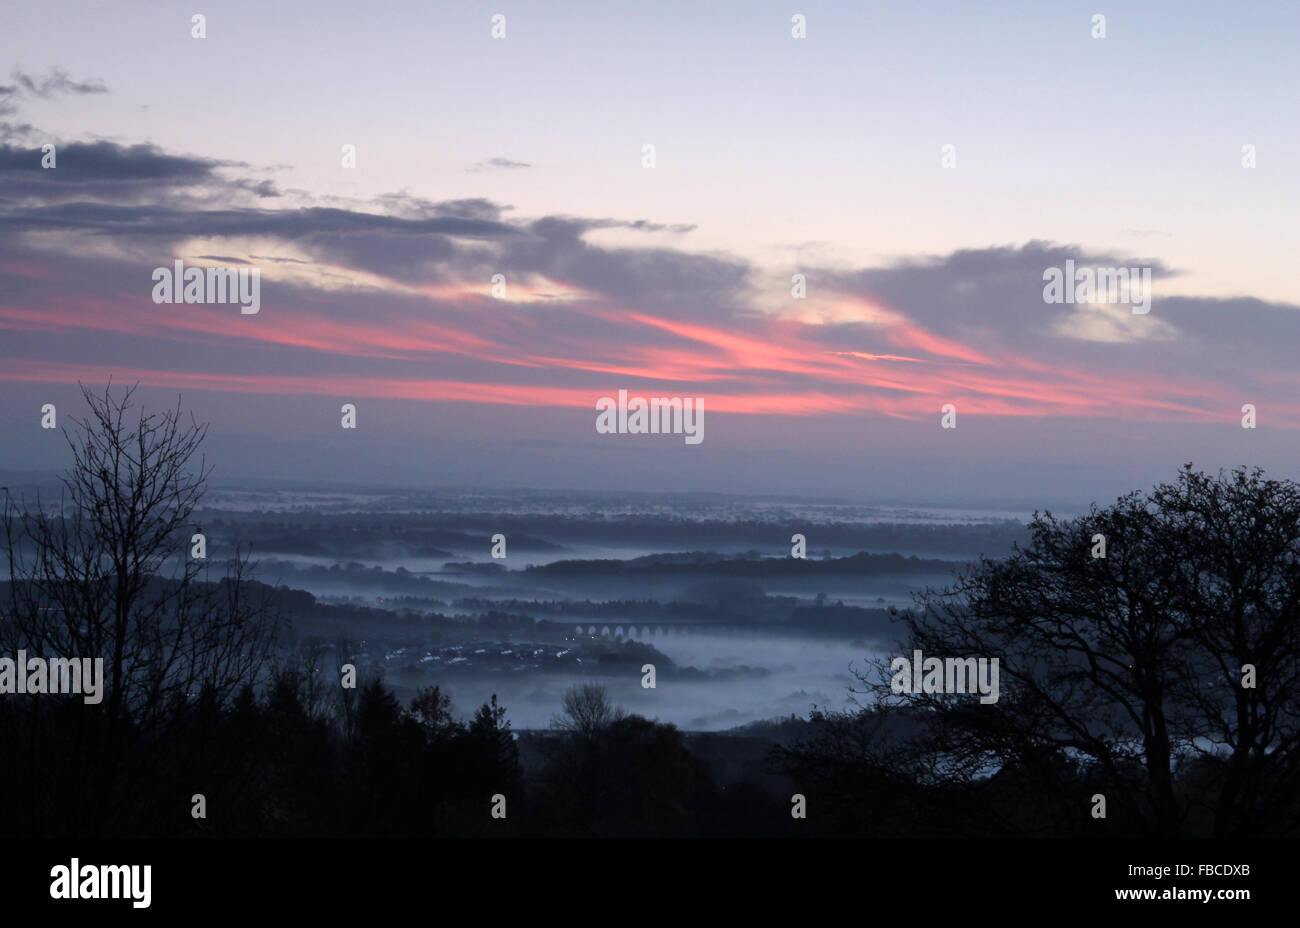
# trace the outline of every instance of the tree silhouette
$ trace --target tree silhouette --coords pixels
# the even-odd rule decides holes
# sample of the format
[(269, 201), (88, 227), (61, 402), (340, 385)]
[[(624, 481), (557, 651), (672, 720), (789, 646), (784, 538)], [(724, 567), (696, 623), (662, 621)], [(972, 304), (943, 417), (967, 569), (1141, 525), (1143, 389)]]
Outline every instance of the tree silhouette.
[(86, 804), (57, 810), (54, 815), (79, 815), (84, 832), (107, 827), (122, 803), (139, 805), (138, 793), (127, 782), (141, 770), (125, 765), (127, 741), (136, 764), (149, 764), (147, 746), (163, 743), (177, 722), (190, 716), (188, 707), (201, 697), (219, 705), (230, 701), (242, 685), (257, 682), (272, 653), (276, 624), (263, 602), (252, 602), (245, 579), (248, 561), (237, 553), (212, 571), (207, 560), (189, 557), (193, 512), (201, 499), (209, 471), (198, 453), (207, 427), (183, 420), (180, 407), (160, 413), (134, 412), (133, 389), (98, 394), (81, 387), (90, 414), (63, 432), (74, 460), (56, 501), (37, 499), (30, 506), (5, 496), (4, 549), (10, 576), (0, 618), (0, 647), (44, 656), (103, 658), (105, 678), (102, 705), (79, 707), (79, 719), (53, 732), (33, 705), (26, 734), (33, 746), (44, 736), (66, 738), (88, 781), (98, 785), (92, 796), (73, 790)]
[(625, 716), (624, 710), (615, 707), (610, 703), (606, 689), (598, 684), (580, 684), (569, 687), (563, 694), (562, 714), (553, 719), (552, 728), (586, 738), (595, 737), (605, 730), (609, 725)]
[[(858, 676), (876, 707), (862, 714), (819, 714), (820, 734), (778, 755), (777, 764), (831, 795), (851, 793), (853, 783), (892, 793), (894, 803), (918, 800), (918, 816), (1008, 833), (1131, 831), (1152, 834), (1291, 834), (1300, 820), (1300, 488), (1243, 468), (1215, 477), (1184, 467), (1175, 480), (1068, 521), (1035, 513), (1028, 545), (1006, 560), (983, 559), (946, 590), (926, 590), (912, 610), (897, 614), (906, 632), (900, 654), (1000, 659), (1000, 699), (986, 706), (967, 693), (893, 693), (889, 657), (876, 660)], [(1106, 796), (1106, 823), (1089, 815), (1094, 794)]]

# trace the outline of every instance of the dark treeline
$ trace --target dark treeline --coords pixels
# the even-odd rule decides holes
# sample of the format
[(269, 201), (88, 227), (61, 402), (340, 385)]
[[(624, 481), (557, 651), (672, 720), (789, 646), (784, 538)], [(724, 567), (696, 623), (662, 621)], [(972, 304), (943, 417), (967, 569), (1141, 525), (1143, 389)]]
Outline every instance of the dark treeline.
[(480, 592), (481, 588), (446, 578), (461, 575), (488, 575), (501, 590), (548, 581), (587, 579), (635, 584), (675, 580), (721, 582), (729, 580), (774, 581), (827, 581), (851, 582), (856, 579), (891, 578), (923, 576), (946, 577), (960, 562), (887, 554), (859, 553), (851, 556), (815, 558), (761, 557), (756, 552), (734, 555), (694, 552), (656, 555), (627, 559), (560, 560), (513, 571), (495, 563), (443, 563), (436, 578), (399, 567), (391, 570), (354, 561), (337, 562), (329, 566), (296, 564), (276, 557), (259, 560), (260, 571), (283, 582), (342, 585), (433, 597), (460, 598)]
[(678, 728), (606, 708), (601, 714), (574, 706), (583, 701), (607, 706), (599, 686), (574, 688), (553, 731), (514, 734), (494, 697), (465, 722), (451, 718), (448, 697), (435, 686), (421, 691), (404, 707), (379, 679), (346, 691), (304, 671), (282, 670), (260, 695), (245, 687), (227, 704), (205, 692), (174, 707), (163, 730), (133, 726), (125, 733), (127, 745), (107, 767), (99, 751), (106, 725), (103, 708), (62, 697), (0, 703), (0, 741), (24, 752), (0, 768), (0, 792), (6, 813), (0, 832), (8, 836), (116, 836), (311, 837), (315, 836), (604, 837), (798, 834), (785, 797), (761, 775), (720, 786), (708, 763), (690, 750)]
[[(613, 708), (598, 685), (571, 688), (549, 730), (515, 733), (495, 697), (467, 720), (453, 719), (447, 692), (424, 685), (405, 704), (341, 642), (327, 661), (319, 639), (292, 646), (285, 611), (318, 606), (306, 593), (275, 597), (246, 577), (247, 558), (199, 558), (194, 517), (207, 477), (196, 455), (204, 430), (175, 411), (132, 417), (131, 397), (84, 392), (91, 415), (67, 436), (74, 462), (58, 500), (4, 501), (4, 555), (11, 581), (0, 590), (0, 829), (11, 835), (426, 835), (430, 836), (987, 835), (1226, 836), (1295, 835), (1300, 829), (1300, 486), (1242, 468), (1216, 477), (1185, 468), (1176, 480), (1071, 520), (1036, 514), (1024, 548), (965, 567), (951, 587), (919, 593), (914, 608), (894, 612), (897, 652), (1001, 669), (993, 688), (976, 690), (899, 673), (888, 656), (859, 671), (863, 707), (722, 735), (697, 735)], [(92, 698), (13, 688), (23, 654), (103, 663)], [(713, 588), (749, 608), (764, 598), (725, 576)], [(851, 613), (823, 602), (798, 611), (847, 620)], [(495, 621), (526, 627), (525, 617), (503, 613)]]
[[(427, 512), (428, 499), (412, 499), (409, 503), (422, 511), (403, 513), (350, 512), (325, 515), (318, 513), (232, 513), (211, 510), (197, 513), (215, 537), (250, 543), (256, 551), (346, 558), (383, 557), (398, 553), (432, 558), (451, 557), (450, 551), (486, 551), (493, 533), (508, 534), (512, 551), (553, 552), (566, 545), (719, 546), (749, 548), (771, 555), (789, 551), (790, 525), (799, 526), (804, 518), (794, 512), (771, 521), (638, 514), (614, 515), (520, 514), (516, 512)], [(913, 551), (964, 557), (984, 553), (994, 556), (1009, 552), (1015, 543), (1025, 541), (1024, 525), (1011, 520), (971, 525), (842, 522), (830, 521), (803, 526), (811, 552), (828, 547), (880, 552)]]
[(802, 578), (828, 576), (893, 576), (918, 573), (948, 574), (954, 565), (950, 562), (895, 554), (859, 553), (848, 557), (815, 559), (780, 557), (760, 557), (754, 552), (743, 555), (724, 555), (704, 552), (649, 555), (632, 559), (564, 560), (526, 568), (526, 574), (539, 576), (585, 574), (613, 575), (701, 576), (711, 578)]
[[(203, 693), (176, 709), (163, 735), (132, 726), (127, 748), (107, 769), (94, 748), (104, 726), (103, 710), (64, 698), (0, 703), (0, 740), (11, 748), (10, 761), (0, 769), (6, 836), (413, 837), (540, 837), (1095, 836), (1100, 832), (1088, 800), (1113, 788), (1112, 774), (1101, 765), (1057, 761), (1045, 790), (1044, 771), (1027, 760), (967, 781), (917, 776), (921, 756), (908, 744), (928, 731), (927, 720), (874, 712), (791, 721), (784, 733), (686, 735), (675, 727), (611, 709), (597, 685), (574, 688), (551, 731), (514, 733), (495, 699), (462, 722), (450, 717), (448, 695), (430, 686), (404, 706), (379, 679), (345, 691), (301, 671), (283, 670), (260, 696), (246, 687), (225, 707)], [(1225, 768), (1202, 757), (1179, 768), (1171, 786), (1191, 807), (1178, 832), (1206, 836), (1216, 833), (1211, 800), (1225, 787)], [(1151, 835), (1159, 821), (1154, 809), (1121, 800), (1109, 812), (1101, 833), (1113, 837)], [(1294, 835), (1294, 804), (1288, 815), (1230, 833)], [(803, 796), (808, 818), (791, 817), (794, 796)], [(595, 712), (570, 705), (576, 698), (605, 708)]]

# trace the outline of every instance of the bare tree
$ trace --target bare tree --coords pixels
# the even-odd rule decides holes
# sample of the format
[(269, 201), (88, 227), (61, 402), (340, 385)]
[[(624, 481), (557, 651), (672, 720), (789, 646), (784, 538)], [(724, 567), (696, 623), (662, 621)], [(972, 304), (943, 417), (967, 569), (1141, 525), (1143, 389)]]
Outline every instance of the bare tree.
[(598, 735), (615, 722), (626, 716), (624, 710), (613, 706), (604, 687), (596, 684), (583, 684), (570, 687), (564, 694), (562, 706), (563, 714), (552, 721), (552, 727), (556, 730), (588, 738)]
[(271, 657), (277, 624), (263, 601), (251, 601), (246, 576), (250, 562), (240, 552), (216, 562), (190, 556), (194, 514), (210, 472), (199, 451), (207, 428), (182, 416), (181, 406), (157, 414), (135, 409), (133, 387), (115, 394), (110, 385), (100, 394), (81, 387), (90, 414), (63, 433), (73, 457), (57, 500), (36, 498), (31, 505), (6, 497), (3, 518), (4, 550), (10, 577), (0, 636), (3, 646), (45, 656), (103, 658), (105, 670), (103, 701), (95, 715), (102, 723), (99, 740), (100, 759), (113, 779), (126, 727), (154, 738), (165, 738), (170, 721), (198, 696), (222, 705), (244, 684), (256, 684)]

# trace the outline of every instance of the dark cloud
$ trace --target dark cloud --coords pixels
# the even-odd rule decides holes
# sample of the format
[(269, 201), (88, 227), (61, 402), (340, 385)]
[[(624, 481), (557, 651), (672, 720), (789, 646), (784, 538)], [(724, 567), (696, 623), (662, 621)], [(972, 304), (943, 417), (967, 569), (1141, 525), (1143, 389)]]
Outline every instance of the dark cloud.
[(299, 259), (284, 257), (256, 255), (250, 255), (254, 260), (273, 263), (291, 263), (305, 265), (309, 265), (313, 262), (306, 261)]
[(50, 69), (44, 77), (38, 79), (16, 68), (11, 75), (18, 85), (29, 94), (44, 99), (49, 99), (58, 94), (69, 94), (80, 95), (109, 93), (108, 89), (101, 80), (94, 79), (83, 81), (75, 81), (64, 71), (58, 67)]
[(632, 221), (609, 219), (585, 219), (566, 217), (570, 221), (578, 224), (585, 230), (619, 228), (648, 232), (669, 232), (675, 234), (685, 234), (696, 230), (697, 224), (669, 224), (652, 222), (647, 220), (638, 220)]
[(281, 193), (272, 181), (245, 177), (228, 178), (224, 171), (249, 167), (246, 163), (167, 153), (149, 143), (124, 146), (107, 141), (57, 143), (57, 169), (43, 170), (40, 143), (49, 140), (38, 137), (30, 125), (0, 124), (0, 185), (0, 196), (49, 204), (83, 200), (99, 202), (169, 202), (197, 208), (208, 202), (226, 203), (236, 199), (281, 197)]
[(747, 263), (730, 257), (688, 254), (669, 248), (601, 248), (583, 240), (586, 233), (607, 228), (685, 234), (695, 226), (604, 218), (548, 217), (530, 222), (506, 220), (510, 207), (482, 198), (435, 201), (394, 192), (363, 203), (333, 200), (341, 205), (262, 209), (247, 198), (280, 195), (272, 182), (223, 176), (241, 163), (170, 154), (150, 145), (124, 146), (104, 141), (61, 145), (57, 170), (41, 171), (39, 149), (0, 147), (0, 195), (11, 201), (0, 205), (0, 218), (13, 232), (36, 231), (103, 235), (165, 251), (188, 237), (263, 237), (291, 243), (322, 263), (378, 275), (409, 284), (484, 279), (500, 272), (519, 284), (539, 276), (626, 304), (673, 315), (726, 316), (741, 306), (751, 272)]
[(730, 257), (687, 253), (667, 248), (602, 248), (586, 242), (583, 237), (588, 230), (628, 226), (624, 222), (605, 219), (582, 219), (570, 217), (547, 217), (530, 222), (524, 227), (528, 234), (506, 241), (497, 265), (506, 272), (532, 272), (603, 295), (625, 305), (651, 308), (669, 315), (687, 315), (696, 318), (724, 316), (739, 308), (748, 289), (752, 269), (746, 261)]
[(473, 198), (443, 201), (435, 201), (413, 196), (405, 192), (396, 192), (379, 196), (366, 205), (380, 206), (389, 215), (412, 219), (441, 218), (455, 218), (492, 221), (501, 221), (504, 213), (513, 209), (483, 198)]
[[(70, 94), (79, 95), (109, 93), (108, 89), (100, 80), (75, 81), (62, 69), (52, 68), (43, 79), (34, 77), (16, 68), (11, 75), (16, 83), (8, 85), (0, 85), (0, 116), (12, 115), (18, 111), (18, 100), (24, 96), (32, 96), (42, 99), (50, 99), (59, 94)], [(4, 134), (0, 139), (8, 137)]]
[(626, 227), (640, 231), (667, 231), (676, 234), (685, 234), (696, 230), (698, 226), (694, 224), (667, 224), (653, 223), (643, 220), (639, 220), (634, 222), (626, 223)]
[[(1036, 241), (1021, 246), (960, 250), (948, 255), (900, 261), (888, 266), (851, 271), (807, 269), (810, 307), (816, 309), (818, 293), (849, 294), (905, 316), (935, 335), (962, 344), (996, 358), (1013, 355), (1043, 364), (1085, 368), (1114, 378), (1138, 374), (1177, 380), (1192, 373), (1222, 383), (1241, 382), (1248, 372), (1285, 371), (1292, 363), (1295, 345), (1300, 339), (1300, 306), (1267, 302), (1247, 297), (1190, 297), (1161, 292), (1155, 282), (1173, 280), (1178, 272), (1149, 257)], [(1154, 293), (1148, 314), (1134, 316), (1117, 307), (1118, 338), (1111, 340), (1084, 338), (1077, 332), (1103, 307), (1043, 302), (1043, 272), (1050, 267), (1062, 267), (1068, 258), (1078, 266), (1151, 268)], [(822, 325), (818, 340), (845, 350), (870, 351), (872, 326), (859, 324)]]
[(170, 239), (194, 236), (230, 237), (235, 236), (267, 236), (287, 241), (321, 239), (353, 234), (390, 235), (397, 233), (412, 235), (431, 234), (473, 237), (515, 234), (517, 230), (499, 223), (446, 217), (415, 220), (330, 208), (309, 208), (273, 210), (249, 208), (191, 210), (155, 205), (129, 205), (79, 201), (12, 209), (3, 214), (7, 225), (16, 230), (74, 230), (115, 235)]
[[(0, 144), (7, 145), (11, 143), (22, 144), (31, 144), (36, 138), (35, 127), (28, 123), (20, 123), (0, 122)], [(3, 104), (0, 104), (0, 116), (4, 113)]]
[[(106, 183), (148, 180), (170, 185), (200, 183), (214, 180), (214, 169), (232, 164), (211, 159), (166, 154), (155, 146), (142, 144), (126, 147), (105, 141), (68, 143), (59, 146), (58, 153), (60, 168), (52, 171), (37, 171), (37, 178), (47, 183)], [(34, 162), (39, 168), (39, 152), (33, 162), (32, 153), (23, 149), (6, 146), (0, 149), (0, 179), (10, 172), (29, 171)], [(34, 178), (25, 176), (24, 182), (30, 184)]]
[[(226, 177), (222, 170), (247, 166), (234, 162), (165, 153), (155, 146), (143, 144), (123, 146), (107, 141), (57, 143), (57, 168), (43, 169), (41, 144), (52, 140), (28, 131), (4, 133), (11, 141), (0, 146), (0, 200), (7, 199), (41, 210), (77, 202), (134, 204), (161, 203), (197, 208), (210, 202), (225, 203), (280, 195), (273, 183), (263, 180)], [(62, 211), (64, 224), (71, 217), (67, 211)]]
[(1043, 302), (1044, 270), (1053, 267), (1063, 268), (1068, 258), (1078, 266), (1150, 267), (1153, 282), (1174, 274), (1160, 262), (1145, 257), (1093, 251), (1076, 246), (1033, 241), (1023, 245), (960, 250), (941, 257), (911, 258), (883, 267), (846, 272), (838, 270), (807, 270), (810, 294), (821, 287), (866, 298), (903, 312), (932, 329), (977, 338), (982, 333), (996, 332), (1011, 340), (1032, 339), (1053, 328), (1061, 319), (1076, 312), (1074, 304), (1047, 304)]
[(504, 157), (493, 157), (477, 163), (466, 171), (473, 173), (495, 169), (521, 169), (533, 167), (527, 163), (515, 161)]
[(281, 193), (273, 182), (268, 180), (256, 181), (249, 179), (241, 179), (233, 182), (237, 186), (250, 192), (261, 198), (272, 198), (281, 197)]

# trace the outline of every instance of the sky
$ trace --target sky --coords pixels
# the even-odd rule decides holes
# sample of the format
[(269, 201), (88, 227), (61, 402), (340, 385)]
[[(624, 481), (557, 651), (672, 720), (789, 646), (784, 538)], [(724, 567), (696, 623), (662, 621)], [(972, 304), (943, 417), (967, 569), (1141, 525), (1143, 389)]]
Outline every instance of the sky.
[[(0, 41), (0, 207), (0, 468), (66, 467), (60, 436), (40, 428), (42, 404), (55, 403), (64, 424), (81, 410), (77, 385), (137, 384), (146, 405), (182, 403), (211, 426), (206, 450), (219, 478), (446, 486), (715, 491), (984, 506), (1075, 506), (1168, 479), (1186, 461), (1208, 470), (1245, 464), (1295, 478), (1300, 295), (1293, 281), (1300, 128), (1297, 3), (841, 3), (255, 4), (49, 3), (7, 7)], [(597, 433), (595, 403), (622, 390), (634, 396), (703, 397), (705, 438)], [(155, 304), (151, 274), (174, 263), (258, 270), (261, 310), (244, 315), (236, 304)], [(1044, 271), (1074, 265), (1149, 270), (1150, 312), (1108, 302), (1045, 303)], [(356, 405), (356, 429), (341, 428), (341, 404)], [(1256, 407), (1256, 429), (1242, 428), (1243, 404)], [(956, 429), (940, 427), (944, 405), (956, 408)], [(192, 12), (205, 15), (206, 37), (193, 36)], [(43, 145), (55, 144), (56, 166), (42, 168)]]

